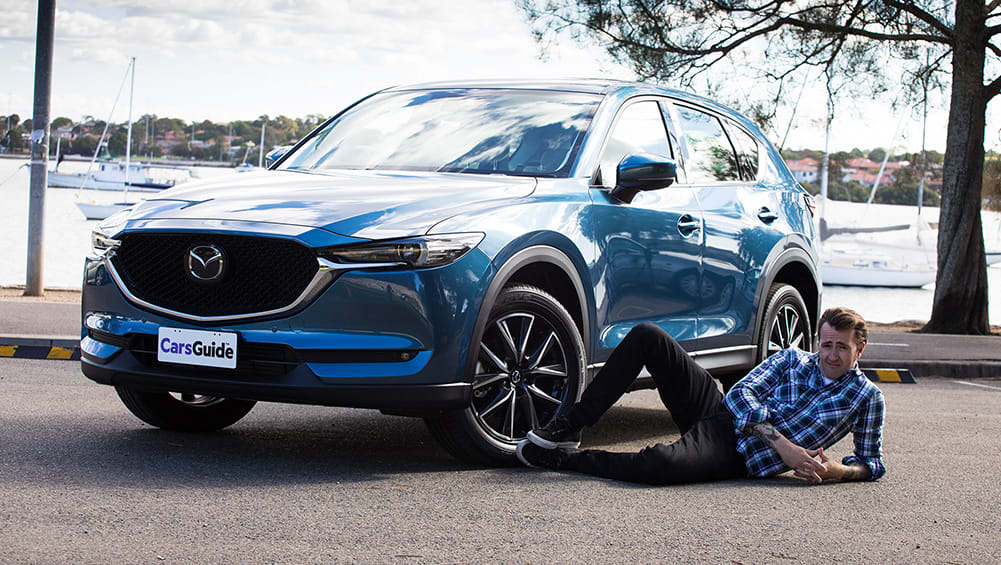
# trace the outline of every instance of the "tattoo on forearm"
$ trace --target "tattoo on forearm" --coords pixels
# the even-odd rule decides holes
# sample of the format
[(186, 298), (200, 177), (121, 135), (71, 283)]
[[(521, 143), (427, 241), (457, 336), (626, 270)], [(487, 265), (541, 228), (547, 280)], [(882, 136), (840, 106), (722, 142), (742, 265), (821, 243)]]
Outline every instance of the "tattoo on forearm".
[(775, 429), (770, 423), (765, 422), (755, 425), (752, 430), (753, 434), (765, 441), (769, 443), (777, 441), (780, 437), (779, 433)]
[(869, 478), (871, 474), (868, 468), (860, 465), (849, 465), (847, 468), (841, 480), (848, 481), (865, 480)]

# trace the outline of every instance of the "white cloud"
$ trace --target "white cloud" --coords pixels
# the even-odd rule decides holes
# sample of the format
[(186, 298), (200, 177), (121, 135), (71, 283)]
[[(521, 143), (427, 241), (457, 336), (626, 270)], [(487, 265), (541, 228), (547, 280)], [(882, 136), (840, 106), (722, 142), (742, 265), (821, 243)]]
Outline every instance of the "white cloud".
[[(581, 46), (568, 39), (551, 46), (544, 62), (521, 13), (511, 0), (412, 0), (405, 2), (373, 2), (363, 0), (60, 0), (57, 11), (56, 52), (53, 80), (53, 113), (75, 117), (88, 112), (106, 117), (130, 57), (137, 57), (135, 110), (191, 120), (249, 119), (261, 114), (299, 116), (315, 112), (328, 115), (369, 92), (391, 85), (446, 79), (520, 77), (534, 78), (600, 76), (631, 79), (631, 70), (615, 63), (599, 48)], [(16, 113), (30, 115), (36, 4), (31, 0), (0, 0), (0, 67), (16, 79), (0, 84), (0, 99), (9, 97)], [(880, 115), (889, 112), (861, 107), (835, 128), (835, 146), (872, 145), (880, 133)], [(808, 125), (823, 112), (804, 102), (800, 119), (788, 145), (818, 147), (822, 142), (822, 129)], [(988, 140), (998, 138), (996, 130), (990, 130)], [(911, 131), (908, 139), (921, 139)]]
[(104, 64), (117, 64), (127, 59), (126, 55), (116, 48), (112, 47), (103, 47), (99, 46), (93, 47), (89, 46), (73, 48), (70, 52), (70, 61), (80, 63), (80, 62)]

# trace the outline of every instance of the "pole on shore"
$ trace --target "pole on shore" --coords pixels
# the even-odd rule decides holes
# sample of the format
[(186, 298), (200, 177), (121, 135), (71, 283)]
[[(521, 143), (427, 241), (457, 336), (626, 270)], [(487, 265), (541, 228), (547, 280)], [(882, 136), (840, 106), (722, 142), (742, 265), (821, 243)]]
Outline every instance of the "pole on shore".
[(43, 296), (44, 224), (45, 194), (47, 183), (47, 174), (52, 65), (54, 37), (55, 0), (39, 0), (37, 18), (34, 99), (31, 140), (30, 183), (28, 218), (27, 260), (25, 296)]

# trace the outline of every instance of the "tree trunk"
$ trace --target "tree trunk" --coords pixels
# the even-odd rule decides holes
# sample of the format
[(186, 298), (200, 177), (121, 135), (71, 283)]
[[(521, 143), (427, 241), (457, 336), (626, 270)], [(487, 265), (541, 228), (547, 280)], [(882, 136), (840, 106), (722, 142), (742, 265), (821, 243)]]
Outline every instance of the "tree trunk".
[(984, 4), (982, 0), (957, 0), (951, 99), (943, 177), (943, 189), (937, 246), (938, 254), (935, 294), (930, 320), (922, 331), (934, 333), (967, 334), (983, 335), (989, 333), (987, 273), (981, 214), (981, 197), (984, 157), (984, 143), (986, 99), (983, 82), (985, 59)]

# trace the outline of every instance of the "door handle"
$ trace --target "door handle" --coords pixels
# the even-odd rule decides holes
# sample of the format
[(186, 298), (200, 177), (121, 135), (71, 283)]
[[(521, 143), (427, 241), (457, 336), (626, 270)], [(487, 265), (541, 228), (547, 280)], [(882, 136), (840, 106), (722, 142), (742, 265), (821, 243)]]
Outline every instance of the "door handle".
[(778, 214), (772, 211), (767, 207), (762, 207), (758, 212), (757, 216), (763, 223), (768, 224), (772, 223), (779, 218)]
[(701, 228), (701, 222), (688, 214), (683, 214), (678, 221), (677, 228), (681, 235), (687, 237), (691, 235)]

